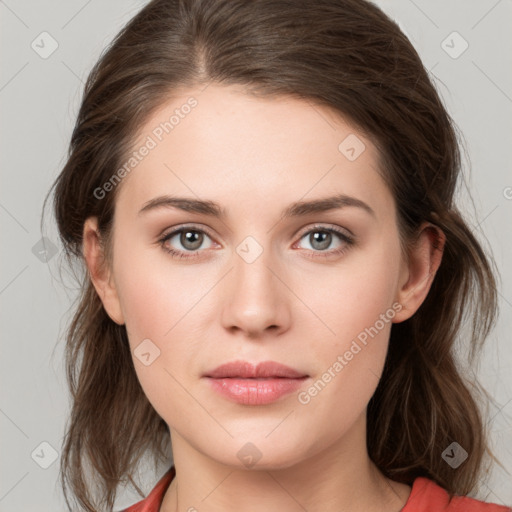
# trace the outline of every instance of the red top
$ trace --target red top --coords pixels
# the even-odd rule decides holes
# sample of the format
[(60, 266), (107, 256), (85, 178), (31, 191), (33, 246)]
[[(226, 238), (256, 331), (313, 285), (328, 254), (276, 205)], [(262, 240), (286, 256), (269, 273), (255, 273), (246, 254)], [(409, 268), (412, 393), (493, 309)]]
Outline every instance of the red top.
[[(410, 495), (405, 505), (400, 512), (512, 512), (511, 507), (488, 503), (472, 498), (460, 496), (454, 496), (451, 500), (447, 491), (428, 478), (422, 477), (418, 477), (414, 480)], [(159, 512), (160, 507), (166, 491), (175, 475), (174, 464), (162, 477), (146, 498), (120, 512)]]

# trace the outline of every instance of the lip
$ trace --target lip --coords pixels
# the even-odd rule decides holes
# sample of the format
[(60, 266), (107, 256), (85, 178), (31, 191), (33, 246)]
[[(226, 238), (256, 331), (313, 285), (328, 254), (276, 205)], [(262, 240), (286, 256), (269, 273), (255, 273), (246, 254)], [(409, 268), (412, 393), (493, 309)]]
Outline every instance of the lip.
[(211, 371), (204, 374), (205, 377), (218, 378), (232, 378), (237, 377), (242, 379), (257, 378), (275, 378), (277, 377), (295, 379), (304, 377), (309, 375), (282, 364), (272, 361), (263, 361), (256, 365), (246, 361), (238, 360), (223, 364)]
[(298, 389), (309, 376), (288, 366), (272, 361), (265, 361), (255, 365), (246, 361), (234, 361), (222, 365), (203, 375), (210, 383), (213, 389), (232, 401), (246, 405), (262, 405), (270, 403)]

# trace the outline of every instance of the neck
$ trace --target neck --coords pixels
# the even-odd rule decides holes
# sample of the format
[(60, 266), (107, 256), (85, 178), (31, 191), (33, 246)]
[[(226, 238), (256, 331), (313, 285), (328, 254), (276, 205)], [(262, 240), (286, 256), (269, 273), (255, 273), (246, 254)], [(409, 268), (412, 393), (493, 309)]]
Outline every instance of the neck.
[(260, 469), (257, 464), (249, 470), (238, 465), (223, 464), (194, 449), (185, 439), (171, 428), (171, 436), (176, 474), (164, 497), (160, 512), (194, 512), (206, 509), (210, 512), (240, 512), (278, 510), (293, 512), (345, 512), (397, 512), (404, 506), (410, 493), (411, 487), (386, 478), (369, 458), (366, 447), (366, 419), (363, 414), (350, 431), (334, 444), (321, 451), (294, 463)]

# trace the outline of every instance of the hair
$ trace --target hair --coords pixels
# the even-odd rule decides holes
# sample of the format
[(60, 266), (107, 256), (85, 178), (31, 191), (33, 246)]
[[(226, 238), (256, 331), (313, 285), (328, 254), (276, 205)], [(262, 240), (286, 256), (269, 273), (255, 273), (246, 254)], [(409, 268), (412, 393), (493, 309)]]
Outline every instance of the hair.
[[(130, 20), (103, 53), (87, 79), (65, 166), (53, 184), (53, 210), (67, 261), (85, 269), (82, 251), (84, 221), (95, 215), (107, 261), (111, 263), (111, 231), (116, 198), (122, 183), (100, 200), (94, 194), (123, 163), (144, 121), (178, 90), (202, 84), (241, 85), (250, 94), (271, 98), (290, 96), (328, 107), (370, 138), (379, 149), (380, 169), (395, 199), (400, 240), (408, 248), (414, 241), (422, 221), (439, 227), (446, 236), (442, 261), (424, 303), (410, 319), (392, 326), (384, 370), (367, 410), (367, 444), (369, 456), (386, 477), (411, 485), (417, 476), (429, 477), (452, 494), (467, 494), (476, 486), (486, 453), (493, 458), (478, 401), (480, 391), (475, 378), (466, 379), (455, 354), (458, 339), (468, 351), (471, 364), (491, 331), (497, 316), (495, 262), (476, 238), (453, 201), (462, 168), (458, 133), (415, 49), (393, 20), (367, 0), (152, 0)], [(82, 510), (112, 510), (119, 483), (130, 482), (143, 497), (133, 477), (141, 456), (148, 453), (156, 460), (164, 458), (169, 445), (169, 428), (147, 400), (135, 373), (125, 326), (116, 324), (106, 313), (86, 271), (80, 277), (78, 304), (66, 332), (66, 373), (73, 402), (62, 448), (60, 480), (69, 507), (69, 487)], [(442, 459), (442, 451), (455, 440), (468, 452), (468, 459), (455, 471)]]

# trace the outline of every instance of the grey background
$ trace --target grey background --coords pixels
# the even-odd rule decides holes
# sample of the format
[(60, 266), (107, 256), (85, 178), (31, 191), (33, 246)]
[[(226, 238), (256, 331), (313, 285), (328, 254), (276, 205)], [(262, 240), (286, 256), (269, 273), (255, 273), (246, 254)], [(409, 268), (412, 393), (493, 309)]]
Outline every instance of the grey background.
[[(85, 78), (102, 50), (118, 31), (146, 2), (141, 0), (65, 0), (32, 1), (0, 0), (1, 48), (0, 104), (1, 108), (1, 187), (0, 192), (1, 260), (0, 289), (1, 340), (0, 377), (0, 511), (65, 511), (58, 481), (58, 459), (68, 408), (68, 397), (62, 362), (63, 335), (75, 292), (65, 274), (66, 289), (59, 280), (60, 248), (52, 216), (47, 216), (44, 234), (55, 244), (56, 255), (50, 249), (46, 263), (39, 252), (42, 234), (40, 228), (42, 200), (65, 161), (66, 153)], [(400, 23), (431, 72), (448, 109), (465, 136), (467, 150), (466, 181), (475, 205), (469, 202), (466, 188), (461, 188), (460, 199), (478, 237), (491, 247), (502, 278), (500, 289), (501, 316), (476, 372), (497, 403), (490, 405), (487, 418), (492, 444), (505, 469), (495, 465), (489, 479), (482, 481), (476, 498), (512, 505), (512, 348), (510, 335), (512, 314), (511, 236), (512, 190), (511, 155), (512, 95), (511, 36), (512, 2), (508, 0), (465, 1), (461, 0), (381, 0), (377, 3)], [(163, 466), (157, 474), (147, 471), (141, 475), (143, 489), (150, 490), (167, 467)], [(123, 507), (139, 499), (127, 490), (119, 496), (118, 507)], [(50, 49), (52, 41), (41, 33), (47, 31), (59, 46), (47, 59), (39, 54)], [(466, 43), (470, 46), (459, 56)]]

